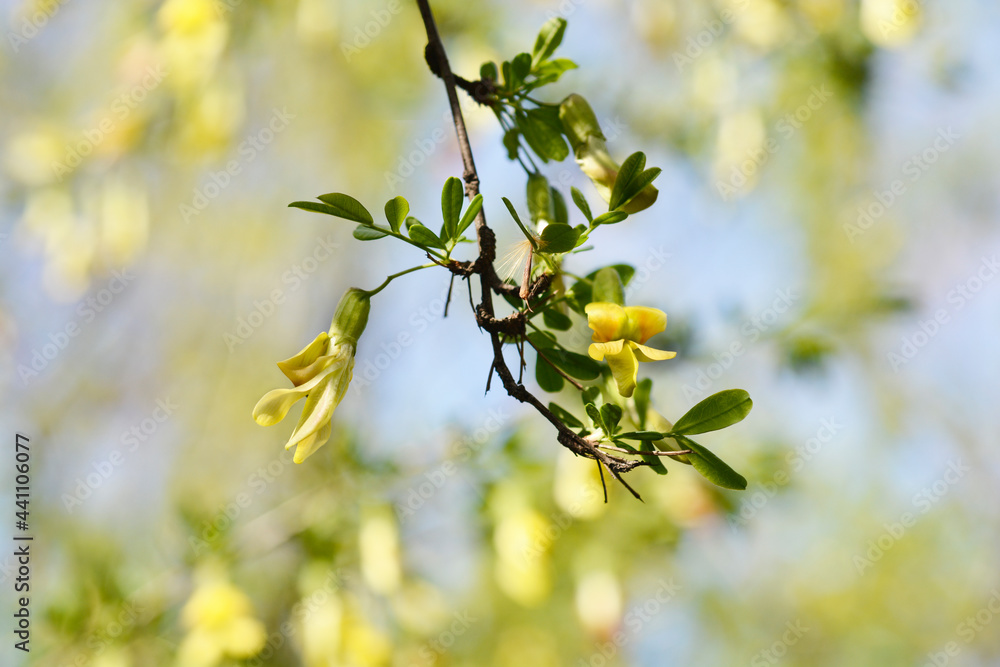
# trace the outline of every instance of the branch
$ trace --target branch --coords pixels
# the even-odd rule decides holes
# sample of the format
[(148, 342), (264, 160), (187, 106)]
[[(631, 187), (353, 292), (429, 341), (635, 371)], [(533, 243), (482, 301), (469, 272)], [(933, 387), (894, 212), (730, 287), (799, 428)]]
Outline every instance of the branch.
[[(515, 380), (503, 356), (503, 348), (497, 326), (488, 327), (494, 354), (493, 367), (509, 395), (520, 402), (529, 404), (556, 428), (558, 442), (578, 455), (598, 461), (637, 498), (641, 499), (638, 493), (622, 479), (621, 474), (643, 465), (644, 461), (621, 458), (604, 452), (593, 442), (576, 434), (520, 383)], [(456, 77), (450, 67), (428, 0), (417, 0), (428, 40), (425, 55), (432, 72), (440, 78), (445, 85), (464, 169), (465, 193), (470, 202), (479, 192), (479, 179), (456, 89)], [(483, 321), (497, 323), (492, 297), (494, 291), (506, 291), (506, 287), (496, 274), (493, 264), (496, 258), (496, 238), (485, 217), (485, 209), (480, 209), (475, 222), (478, 245), (478, 257), (469, 269), (480, 276), (481, 302), (476, 309), (477, 321), (482, 326)], [(547, 287), (552, 275), (543, 274), (533, 287), (532, 292), (540, 295), (539, 287)]]

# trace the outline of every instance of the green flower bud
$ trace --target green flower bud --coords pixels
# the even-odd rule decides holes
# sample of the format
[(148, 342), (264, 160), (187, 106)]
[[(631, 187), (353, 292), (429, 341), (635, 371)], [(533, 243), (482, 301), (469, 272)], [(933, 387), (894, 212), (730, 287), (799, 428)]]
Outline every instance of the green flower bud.
[[(564, 99), (560, 106), (560, 116), (563, 126), (564, 132), (571, 142), (577, 164), (593, 183), (603, 199), (609, 201), (620, 167), (607, 151), (606, 140), (592, 109), (583, 97), (573, 94)], [(628, 213), (635, 213), (649, 207), (657, 200), (658, 190), (650, 184), (645, 187), (623, 210)]]
[(539, 233), (543, 230), (544, 226), (554, 221), (554, 211), (550, 188), (547, 180), (543, 175), (536, 173), (529, 176), (527, 184), (527, 198), (529, 211), (531, 219)]
[(598, 272), (593, 281), (593, 286), (592, 293), (594, 302), (613, 303), (623, 307), (625, 302), (624, 295), (624, 287), (619, 274), (614, 268), (606, 267)]
[(575, 152), (580, 147), (584, 145), (593, 137), (601, 140), (605, 139), (595, 114), (590, 106), (584, 98), (577, 94), (571, 94), (560, 103), (559, 115), (565, 133)]
[(330, 336), (334, 344), (350, 343), (356, 348), (358, 340), (364, 331), (366, 327), (370, 310), (370, 293), (356, 288), (351, 288), (344, 295), (339, 303), (331, 325)]

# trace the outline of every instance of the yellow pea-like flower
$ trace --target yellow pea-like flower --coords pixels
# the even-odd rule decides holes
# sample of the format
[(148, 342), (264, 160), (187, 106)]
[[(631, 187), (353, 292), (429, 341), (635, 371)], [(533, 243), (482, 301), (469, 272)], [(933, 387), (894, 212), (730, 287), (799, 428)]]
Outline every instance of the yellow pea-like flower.
[(277, 363), (278, 367), (295, 387), (290, 389), (281, 388), (272, 390), (262, 397), (253, 410), (253, 416), (258, 425), (269, 426), (282, 421), (294, 404), (302, 398), (307, 398), (299, 422), (285, 446), (286, 450), (296, 446), (293, 462), (301, 463), (328, 441), (332, 430), (332, 414), (344, 397), (352, 377), (357, 341), (366, 326), (370, 307), (370, 295), (362, 290), (350, 289), (341, 300), (329, 332), (322, 332), (308, 345), (291, 358)]
[(630, 397), (635, 389), (639, 361), (647, 362), (670, 359), (676, 356), (676, 352), (659, 350), (643, 345), (650, 337), (665, 330), (666, 324), (666, 313), (656, 308), (630, 306), (624, 307), (614, 303), (596, 302), (587, 305), (585, 311), (588, 317), (588, 324), (594, 332), (588, 352), (592, 359), (603, 361), (606, 356), (620, 394), (624, 397)]

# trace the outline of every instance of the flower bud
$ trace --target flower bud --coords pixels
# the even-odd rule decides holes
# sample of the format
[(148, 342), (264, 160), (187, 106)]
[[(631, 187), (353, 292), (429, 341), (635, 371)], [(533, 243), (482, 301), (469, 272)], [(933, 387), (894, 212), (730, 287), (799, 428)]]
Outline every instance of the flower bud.
[[(563, 100), (560, 106), (560, 116), (564, 132), (569, 139), (574, 151), (576, 161), (583, 172), (594, 184), (598, 192), (605, 201), (610, 201), (612, 191), (621, 166), (612, 158), (607, 149), (606, 141), (593, 110), (582, 96), (572, 94)], [(658, 190), (650, 184), (646, 187), (622, 209), (627, 213), (636, 213), (649, 207), (657, 200)]]
[(366, 327), (370, 310), (370, 293), (356, 288), (351, 288), (344, 295), (339, 303), (331, 325), (330, 336), (335, 345), (349, 343), (355, 347)]
[(553, 222), (555, 217), (550, 188), (547, 179), (543, 175), (536, 173), (529, 176), (527, 184), (527, 197), (529, 212), (537, 232), (541, 233), (546, 225)]
[(587, 101), (581, 96), (577, 94), (571, 94), (560, 103), (559, 115), (565, 133), (569, 140), (575, 152), (579, 146), (585, 145), (592, 136), (604, 142), (605, 138), (602, 132), (596, 116)]

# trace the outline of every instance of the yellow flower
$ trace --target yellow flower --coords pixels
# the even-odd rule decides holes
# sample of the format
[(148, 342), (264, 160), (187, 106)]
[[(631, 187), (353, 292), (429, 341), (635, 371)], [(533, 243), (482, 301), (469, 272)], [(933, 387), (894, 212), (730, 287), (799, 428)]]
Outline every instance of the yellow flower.
[(673, 358), (677, 353), (659, 350), (643, 345), (650, 337), (665, 330), (667, 317), (663, 311), (647, 307), (624, 307), (613, 303), (597, 302), (587, 305), (585, 310), (588, 316), (588, 324), (594, 332), (588, 352), (593, 359), (600, 361), (606, 357), (622, 397), (630, 397), (636, 385), (638, 361), (648, 362)]
[(352, 378), (357, 341), (366, 326), (370, 304), (370, 294), (356, 289), (350, 289), (340, 302), (329, 333), (323, 332), (295, 356), (277, 363), (278, 367), (293, 384), (294, 389), (275, 389), (264, 395), (253, 409), (253, 416), (258, 425), (267, 426), (280, 422), (299, 399), (307, 398), (299, 422), (285, 446), (286, 450), (297, 446), (293, 460), (297, 463), (301, 463), (328, 441), (332, 428), (332, 414), (343, 398)]
[(178, 650), (178, 664), (187, 667), (212, 667), (227, 658), (244, 659), (254, 656), (263, 649), (266, 641), (266, 631), (264, 625), (254, 617), (250, 600), (242, 591), (218, 576), (213, 576), (197, 586), (181, 613), (181, 621), (188, 631)]

